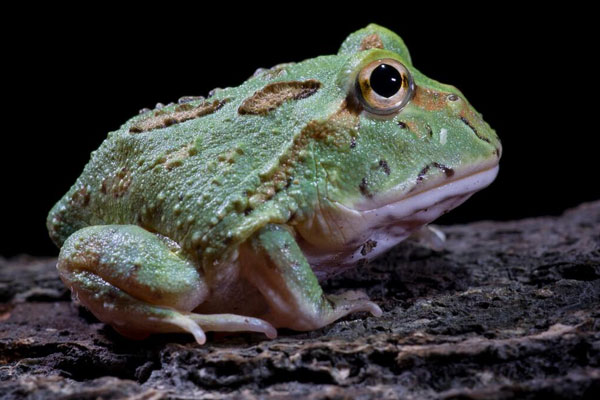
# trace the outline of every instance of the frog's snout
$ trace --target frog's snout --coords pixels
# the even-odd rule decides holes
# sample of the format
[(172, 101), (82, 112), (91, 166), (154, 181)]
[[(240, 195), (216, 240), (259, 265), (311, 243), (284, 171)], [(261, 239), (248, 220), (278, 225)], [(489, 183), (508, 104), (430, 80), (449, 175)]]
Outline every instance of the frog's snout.
[(491, 153), (490, 156), (495, 157), (499, 160), (502, 153), (502, 146), (495, 132), (483, 119), (480, 114), (473, 110), (468, 110), (471, 112), (461, 112), (459, 115), (460, 120), (466, 127), (469, 130), (481, 141), (489, 145)]

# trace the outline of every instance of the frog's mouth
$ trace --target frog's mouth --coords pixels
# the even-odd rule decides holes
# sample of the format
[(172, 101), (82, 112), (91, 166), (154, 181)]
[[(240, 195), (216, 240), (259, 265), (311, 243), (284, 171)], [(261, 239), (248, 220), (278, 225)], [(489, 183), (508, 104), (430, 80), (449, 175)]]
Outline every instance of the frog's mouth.
[[(397, 218), (410, 215), (421, 209), (429, 207), (446, 198), (458, 196), (466, 194), (470, 195), (488, 186), (496, 178), (499, 168), (496, 159), (492, 161), (465, 167), (448, 174), (448, 168), (435, 163), (431, 163), (443, 172), (428, 177), (422, 181), (418, 180), (411, 188), (400, 187), (390, 190), (388, 194), (375, 196), (354, 204), (350, 208), (359, 212), (366, 212), (390, 207), (397, 208), (401, 207), (403, 211), (393, 215)], [(429, 165), (425, 168), (429, 169)]]
[(313, 222), (313, 227), (320, 226), (324, 231), (314, 236), (321, 241), (310, 240), (309, 235), (302, 235), (306, 241), (303, 247), (305, 254), (317, 272), (329, 275), (332, 264), (342, 269), (355, 263), (361, 259), (371, 259), (384, 252), (406, 238), (418, 228), (431, 222), (450, 210), (460, 205), (476, 192), (491, 184), (499, 172), (497, 162), (476, 165), (456, 171), (451, 178), (437, 175), (416, 184), (411, 188), (402, 192), (368, 200), (352, 206), (348, 206), (335, 202), (330, 212), (322, 213), (316, 219), (327, 219), (318, 223)]

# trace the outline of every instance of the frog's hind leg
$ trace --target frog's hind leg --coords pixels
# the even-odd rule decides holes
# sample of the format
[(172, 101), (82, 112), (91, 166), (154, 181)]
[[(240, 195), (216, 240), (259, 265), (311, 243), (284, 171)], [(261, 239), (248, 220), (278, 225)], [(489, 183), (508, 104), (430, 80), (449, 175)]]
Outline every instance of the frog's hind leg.
[(244, 261), (243, 270), (246, 277), (263, 295), (270, 309), (267, 315), (261, 316), (278, 327), (285, 327), (297, 330), (310, 330), (319, 328), (353, 312), (366, 311), (376, 316), (381, 316), (382, 312), (378, 306), (367, 298), (365, 294), (355, 291), (347, 292), (341, 295), (325, 295), (313, 271), (290, 230), (284, 226), (270, 224), (261, 229), (250, 241), (250, 245), (242, 248)]
[(57, 267), (61, 278), (71, 289), (75, 297), (97, 317), (125, 336), (133, 338), (143, 338), (152, 333), (167, 332), (190, 332), (201, 345), (205, 342), (205, 331), (213, 330), (224, 331), (251, 331), (262, 332), (271, 337), (276, 337), (276, 331), (270, 324), (260, 319), (229, 314), (200, 315), (190, 312), (206, 299), (208, 291), (203, 279), (194, 264), (182, 257), (176, 244), (134, 225), (107, 225), (87, 227), (76, 232), (64, 243), (60, 253)]

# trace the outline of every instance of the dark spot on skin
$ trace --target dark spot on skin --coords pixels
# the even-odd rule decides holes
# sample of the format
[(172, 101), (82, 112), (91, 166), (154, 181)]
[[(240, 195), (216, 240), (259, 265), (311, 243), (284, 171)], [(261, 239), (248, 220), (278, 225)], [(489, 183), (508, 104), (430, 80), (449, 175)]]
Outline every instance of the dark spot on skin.
[(366, 178), (362, 178), (361, 182), (359, 186), (360, 191), (364, 196), (368, 197), (372, 197), (372, 195), (369, 190), (368, 186), (368, 182)]
[(351, 137), (350, 148), (355, 148), (356, 146), (356, 141), (355, 137)]
[(377, 242), (373, 240), (369, 239), (363, 245), (360, 252), (362, 254), (361, 255), (365, 256), (370, 253), (371, 253), (373, 249), (377, 246)]
[(245, 216), (247, 216), (252, 212), (252, 208), (248, 207), (249, 208), (246, 208), (243, 212)]
[(429, 165), (426, 165), (419, 173), (417, 177), (417, 183), (421, 182), (424, 178), (424, 177), (427, 173), (429, 171), (430, 167)]
[(467, 125), (476, 135), (479, 138), (484, 141), (488, 143), (490, 143), (490, 141), (488, 138), (481, 136), (479, 132), (477, 130), (470, 122), (468, 119), (462, 116), (461, 117), (461, 121)]
[(398, 121), (397, 124), (401, 129), (406, 129), (408, 128), (407, 124), (401, 121)]
[(358, 99), (354, 94), (348, 94), (348, 95), (345, 100), (345, 108), (351, 113), (355, 115), (359, 115), (363, 110), (364, 109), (362, 105)]
[(391, 170), (386, 160), (381, 159), (380, 161), (379, 159), (379, 167), (383, 169), (383, 171), (387, 174), (385, 175), (390, 175)]
[(179, 194), (178, 196), (178, 200), (181, 201), (182, 201), (184, 197), (183, 194)]
[(441, 163), (433, 162), (433, 163), (426, 165), (419, 173), (417, 177), (417, 183), (420, 183), (428, 172), (432, 166), (439, 169), (440, 170), (449, 178), (453, 176), (454, 175), (454, 171), (453, 169), (442, 164)]
[(498, 158), (500, 158), (500, 150), (499, 148), (495, 148), (495, 153)]
[(439, 163), (435, 162), (432, 165), (444, 172), (447, 178), (452, 177), (454, 174), (454, 170), (451, 168)]
[(428, 124), (426, 124), (427, 133), (429, 137), (433, 137), (433, 132), (431, 126)]
[(458, 96), (454, 94), (449, 94), (451, 95), (448, 95), (447, 99), (450, 101), (456, 101), (458, 100)]

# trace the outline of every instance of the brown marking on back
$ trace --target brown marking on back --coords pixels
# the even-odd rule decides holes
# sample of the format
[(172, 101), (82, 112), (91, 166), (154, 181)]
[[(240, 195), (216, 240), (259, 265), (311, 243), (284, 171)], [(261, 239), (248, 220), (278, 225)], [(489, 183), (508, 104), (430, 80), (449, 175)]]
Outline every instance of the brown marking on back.
[(306, 98), (314, 94), (321, 86), (320, 82), (314, 79), (310, 79), (305, 81), (284, 81), (271, 83), (256, 92), (251, 96), (243, 101), (238, 109), (238, 113), (243, 115), (247, 114), (254, 115), (263, 115), (279, 107), (285, 102), (289, 100), (298, 100)]
[(313, 120), (308, 123), (303, 133), (317, 140), (331, 140), (337, 147), (351, 146), (353, 140), (359, 128), (360, 120), (353, 107), (348, 104), (346, 99), (341, 104), (339, 109), (326, 120), (322, 121)]
[(164, 167), (169, 171), (183, 164), (183, 161), (191, 155), (195, 154), (196, 150), (194, 144), (195, 143), (190, 143), (181, 148), (166, 155), (167, 156), (160, 161), (164, 161)]
[(255, 206), (263, 202), (268, 200), (281, 190), (290, 187), (295, 181), (294, 176), (292, 174), (294, 168), (301, 158), (301, 151), (306, 148), (311, 140), (326, 142), (341, 149), (348, 149), (352, 144), (352, 140), (355, 139), (360, 121), (358, 116), (347, 108), (345, 102), (342, 102), (340, 108), (326, 120), (315, 120), (309, 121), (296, 138), (295, 138), (289, 151), (280, 158), (278, 167), (274, 172), (261, 177), (261, 186), (253, 193), (249, 196), (251, 204)]
[(115, 198), (119, 198), (126, 194), (132, 181), (131, 175), (128, 169), (124, 167), (122, 167), (113, 175), (108, 176), (103, 179), (100, 190), (101, 193), (107, 195), (111, 195)]
[(429, 111), (436, 111), (444, 109), (447, 105), (447, 93), (440, 92), (428, 89), (425, 89), (419, 86), (415, 86), (414, 96), (411, 103), (422, 109)]
[(188, 103), (181, 104), (175, 107), (173, 111), (169, 112), (162, 110), (155, 111), (150, 117), (137, 122), (129, 128), (129, 133), (139, 133), (161, 128), (165, 128), (169, 126), (189, 120), (201, 117), (212, 113), (220, 109), (223, 105), (227, 103), (228, 99), (223, 100), (205, 101), (195, 107)]
[(361, 42), (360, 51), (368, 50), (373, 48), (384, 49), (384, 47), (383, 42), (382, 42), (380, 37), (375, 33), (373, 33), (373, 34), (365, 36), (362, 40)]

